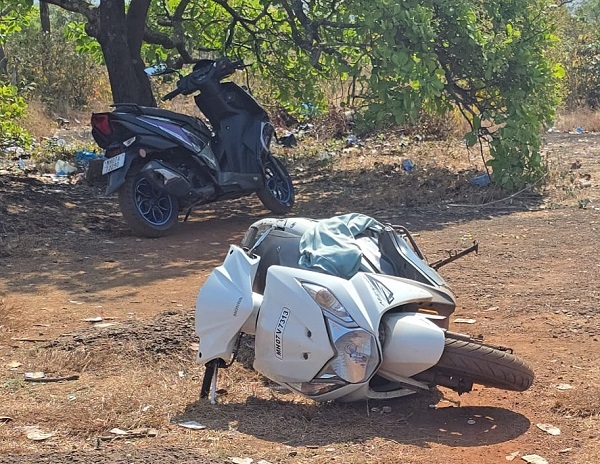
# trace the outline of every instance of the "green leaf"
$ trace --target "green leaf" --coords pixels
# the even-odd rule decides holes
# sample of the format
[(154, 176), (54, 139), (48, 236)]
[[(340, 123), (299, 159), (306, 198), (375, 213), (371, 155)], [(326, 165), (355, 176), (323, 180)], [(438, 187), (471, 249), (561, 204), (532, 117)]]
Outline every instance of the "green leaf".
[(473, 132), (470, 132), (466, 134), (464, 138), (467, 147), (471, 147), (475, 145), (476, 144), (478, 140), (478, 136)]

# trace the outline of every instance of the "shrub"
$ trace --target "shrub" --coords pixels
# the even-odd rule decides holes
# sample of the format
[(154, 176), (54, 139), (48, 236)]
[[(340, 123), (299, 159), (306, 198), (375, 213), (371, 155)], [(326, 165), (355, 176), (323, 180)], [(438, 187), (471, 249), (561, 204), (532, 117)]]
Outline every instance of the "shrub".
[(16, 84), (19, 88), (28, 89), (31, 95), (39, 97), (49, 111), (61, 114), (67, 113), (71, 109), (79, 110), (84, 108), (92, 101), (103, 99), (109, 91), (104, 67), (95, 63), (92, 57), (84, 53), (78, 53), (74, 44), (65, 41), (61, 30), (48, 34), (33, 28), (27, 28), (11, 37), (6, 46), (9, 66), (16, 77)]
[(31, 137), (28, 132), (21, 128), (17, 123), (18, 119), (23, 116), (27, 106), (25, 100), (17, 94), (17, 89), (15, 86), (0, 82), (0, 147), (4, 147), (12, 145), (27, 146), (31, 143)]

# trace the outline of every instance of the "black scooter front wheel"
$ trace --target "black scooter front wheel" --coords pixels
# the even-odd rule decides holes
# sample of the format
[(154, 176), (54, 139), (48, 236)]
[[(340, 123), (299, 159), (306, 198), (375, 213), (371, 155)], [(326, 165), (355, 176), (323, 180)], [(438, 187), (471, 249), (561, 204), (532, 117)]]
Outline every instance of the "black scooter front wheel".
[(295, 198), (292, 180), (284, 164), (273, 156), (269, 156), (265, 165), (265, 186), (256, 193), (265, 207), (275, 214), (287, 214), (293, 207)]
[(177, 198), (153, 186), (140, 172), (128, 177), (118, 193), (120, 209), (125, 220), (135, 234), (152, 238), (163, 236), (173, 227), (177, 220), (179, 209), (179, 204)]
[(487, 346), (466, 336), (459, 338), (450, 332), (446, 332), (445, 346), (443, 354), (435, 366), (415, 376), (415, 379), (453, 389), (460, 394), (470, 391), (473, 383), (505, 390), (522, 392), (528, 389), (534, 381), (534, 374), (532, 369), (527, 363), (511, 353)]

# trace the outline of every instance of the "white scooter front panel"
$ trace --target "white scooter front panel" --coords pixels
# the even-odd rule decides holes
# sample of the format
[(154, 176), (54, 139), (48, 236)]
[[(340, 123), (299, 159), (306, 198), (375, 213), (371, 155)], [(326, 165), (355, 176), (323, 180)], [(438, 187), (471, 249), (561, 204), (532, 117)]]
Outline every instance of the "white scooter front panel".
[(271, 266), (268, 271), (264, 296), (259, 312), (256, 329), (254, 369), (277, 383), (300, 382), (310, 382), (334, 355), (322, 310), (302, 287), (301, 281), (315, 281), (315, 276), (330, 277), (307, 271), (278, 266)]
[[(382, 398), (400, 396), (412, 392), (399, 386), (394, 392), (375, 392), (370, 389), (368, 383), (381, 364), (385, 366), (390, 380), (410, 385), (413, 390), (428, 387), (407, 377), (435, 365), (444, 349), (444, 332), (421, 315), (412, 313), (386, 313), (392, 308), (407, 304), (425, 304), (433, 298), (429, 292), (392, 277), (361, 273), (348, 280), (315, 272), (273, 265), (268, 270), (265, 294), (257, 320), (254, 368), (269, 378), (281, 384), (289, 386), (318, 401), (335, 399)], [(320, 299), (309, 293), (311, 289), (322, 289), (340, 310), (334, 317), (316, 302)], [(328, 388), (322, 388), (325, 383), (336, 379), (337, 387), (330, 382)], [(379, 335), (390, 338), (381, 346)]]
[(256, 257), (250, 257), (239, 247), (232, 245), (222, 265), (213, 270), (202, 287), (197, 297), (195, 322), (196, 332), (200, 339), (197, 361), (203, 363), (220, 358), (226, 361), (230, 359), (238, 336), (243, 327), (250, 324), (249, 320), (253, 316), (253, 303), (252, 284), (260, 259)]

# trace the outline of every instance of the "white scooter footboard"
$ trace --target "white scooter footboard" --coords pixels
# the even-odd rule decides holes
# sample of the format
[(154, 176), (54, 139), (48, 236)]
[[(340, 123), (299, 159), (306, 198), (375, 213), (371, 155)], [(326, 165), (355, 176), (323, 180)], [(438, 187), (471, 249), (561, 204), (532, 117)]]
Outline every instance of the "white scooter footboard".
[(381, 323), (385, 333), (383, 345), (383, 362), (377, 374), (394, 381), (402, 382), (404, 378), (411, 377), (437, 364), (444, 350), (445, 338), (444, 331), (421, 314), (411, 313), (393, 313), (384, 315)]

